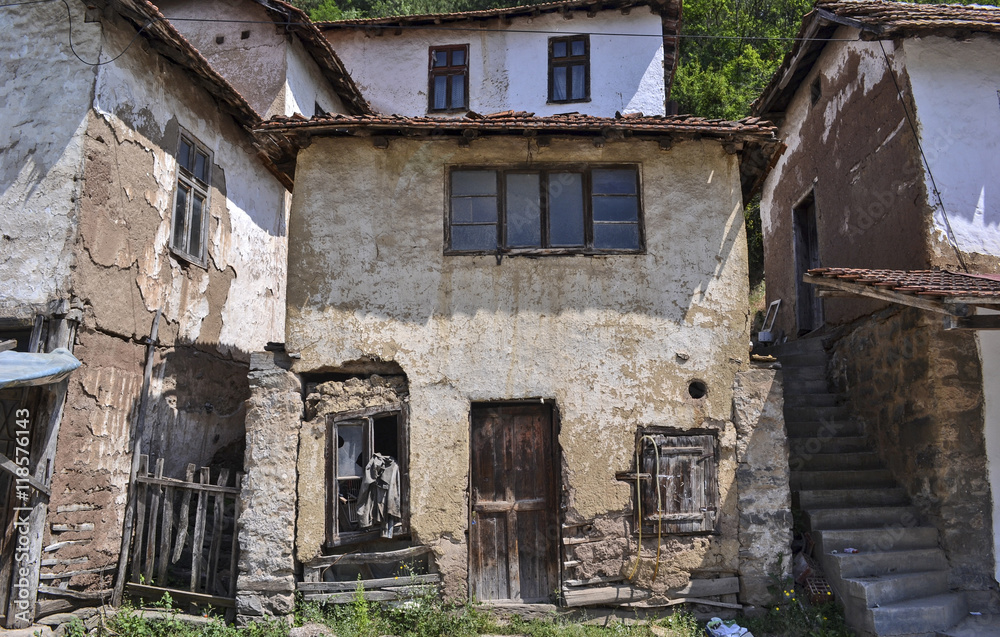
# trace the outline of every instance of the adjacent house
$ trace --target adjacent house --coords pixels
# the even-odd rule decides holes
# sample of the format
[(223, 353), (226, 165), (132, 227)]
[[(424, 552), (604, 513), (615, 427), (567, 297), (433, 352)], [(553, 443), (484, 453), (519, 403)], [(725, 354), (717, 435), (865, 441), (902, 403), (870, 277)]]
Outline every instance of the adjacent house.
[[(891, 604), (906, 602), (911, 618), (930, 608), (937, 624), (925, 623), (921, 630), (944, 629), (967, 610), (995, 610), (1000, 601), (998, 555), (1000, 536), (1000, 428), (993, 390), (997, 377), (994, 311), (1000, 299), (997, 276), (1000, 266), (1000, 206), (993, 190), (1000, 179), (1000, 112), (998, 108), (1000, 11), (996, 7), (924, 5), (874, 1), (822, 1), (803, 19), (801, 37), (755, 106), (755, 112), (778, 123), (786, 149), (763, 184), (761, 204), (769, 301), (782, 301), (777, 326), (791, 339), (814, 336), (828, 362), (828, 387), (842, 396), (842, 412), (861, 424), (868, 443), (854, 451), (877, 454), (880, 464), (867, 467), (890, 472), (868, 476), (890, 491), (859, 493), (851, 508), (868, 510), (869, 527), (845, 513), (835, 522), (840, 528), (885, 527), (906, 517), (908, 527), (936, 527), (927, 544), (897, 542), (880, 548), (870, 567), (841, 582), (851, 621), (860, 629), (895, 635), (870, 623)], [(863, 575), (889, 590), (887, 579), (895, 578), (894, 599), (851, 598)], [(929, 561), (902, 550), (943, 550), (946, 561)], [(800, 469), (817, 471), (823, 458), (813, 455)], [(891, 511), (872, 509), (881, 502), (900, 507)], [(793, 347), (800, 357), (807, 340)]]
[[(171, 20), (147, 1), (71, 2), (2, 7), (4, 125), (0, 138), (0, 341), (15, 339), (20, 350), (45, 353), (60, 347), (71, 349), (83, 366), (56, 391), (36, 396), (5, 389), (2, 454), (14, 459), (22, 408), (30, 411), (36, 523), (30, 538), (30, 615), (38, 600), (66, 597), (101, 599), (117, 578), (164, 585), (167, 559), (174, 548), (166, 526), (166, 554), (159, 552), (156, 570), (138, 567), (139, 546), (157, 546), (155, 513), (144, 537), (139, 522), (131, 572), (119, 570), (124, 532), (130, 481), (142, 455), (149, 455), (151, 479), (187, 479), (201, 466), (203, 482), (239, 493), (224, 477), (243, 469), (249, 355), (272, 341), (283, 341), (288, 213), (291, 182), (249, 133), (265, 114), (292, 114), (302, 109), (359, 114), (369, 110), (323, 38), (297, 11), (277, 2), (207, 2), (255, 20), (250, 26), (212, 23), (213, 50), (206, 41), (199, 51), (182, 33), (203, 23)], [(13, 480), (5, 463), (0, 484), (0, 520), (3, 524), (0, 611), (10, 628), (31, 618), (16, 615), (23, 588), (12, 574), (15, 549)], [(203, 549), (221, 565), (214, 579), (198, 579), (201, 547), (193, 548), (183, 513), (177, 551), (184, 551), (195, 591), (228, 596), (235, 583), (234, 567), (219, 559), (214, 537)], [(247, 73), (226, 64), (225, 43), (243, 55), (242, 68), (251, 68), (253, 51), (275, 53), (285, 65), (261, 61), (260, 86), (236, 85)], [(212, 534), (234, 538), (233, 521), (215, 514)]]
[(663, 115), (671, 71), (678, 3), (568, 1), (493, 11), (332, 23), (323, 28), (379, 114), (273, 118), (257, 129), (261, 143), (297, 160), (291, 216), (285, 349), (253, 355), (247, 424), (247, 495), (261, 520), (240, 528), (249, 575), (237, 598), (241, 613), (288, 613), (295, 588), (311, 599), (344, 600), (360, 583), (374, 600), (398, 596), (401, 566), (415, 584), (440, 584), (448, 597), (496, 603), (624, 604), (662, 607), (690, 597), (711, 604), (764, 603), (769, 574), (786, 565), (791, 527), (779, 376), (774, 369), (750, 367), (744, 198), (776, 146), (771, 125), (756, 118), (735, 122)]

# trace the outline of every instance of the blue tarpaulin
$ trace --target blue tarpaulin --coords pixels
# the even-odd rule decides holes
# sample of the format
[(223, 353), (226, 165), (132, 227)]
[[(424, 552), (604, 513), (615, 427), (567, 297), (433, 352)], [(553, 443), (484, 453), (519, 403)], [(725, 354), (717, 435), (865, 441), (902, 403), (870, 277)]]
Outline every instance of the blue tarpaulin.
[(59, 382), (66, 378), (70, 373), (81, 366), (81, 362), (68, 350), (64, 348), (58, 348), (49, 353), (31, 353), (11, 351), (0, 352), (0, 389), (51, 384)]

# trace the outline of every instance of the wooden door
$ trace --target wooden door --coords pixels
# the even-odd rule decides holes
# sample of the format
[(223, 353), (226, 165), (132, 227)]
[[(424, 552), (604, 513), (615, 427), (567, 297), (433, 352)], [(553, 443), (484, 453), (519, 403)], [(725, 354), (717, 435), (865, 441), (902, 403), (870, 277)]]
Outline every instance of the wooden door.
[(480, 601), (509, 600), (530, 603), (548, 601), (558, 586), (558, 548), (559, 536), (554, 424), (551, 406), (542, 404), (475, 405), (472, 410), (472, 495), (470, 521), (470, 586), (472, 595)]

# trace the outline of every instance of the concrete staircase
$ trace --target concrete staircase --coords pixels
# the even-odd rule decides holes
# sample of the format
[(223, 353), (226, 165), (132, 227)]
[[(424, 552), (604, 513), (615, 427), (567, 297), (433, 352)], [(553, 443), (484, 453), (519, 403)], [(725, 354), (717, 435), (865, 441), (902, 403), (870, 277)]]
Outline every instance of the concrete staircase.
[[(814, 337), (781, 345), (778, 354), (784, 373), (785, 417), (790, 446), (791, 487), (793, 500), (816, 544), (815, 553), (838, 599), (843, 603), (848, 623), (863, 636), (916, 635), (932, 636), (957, 624), (968, 615), (964, 595), (948, 591), (949, 564), (938, 544), (938, 529), (922, 524), (905, 491), (897, 484), (867, 440), (861, 427), (835, 393), (830, 392), (826, 378), (827, 356), (820, 339)], [(844, 553), (847, 548), (857, 549), (858, 553)]]

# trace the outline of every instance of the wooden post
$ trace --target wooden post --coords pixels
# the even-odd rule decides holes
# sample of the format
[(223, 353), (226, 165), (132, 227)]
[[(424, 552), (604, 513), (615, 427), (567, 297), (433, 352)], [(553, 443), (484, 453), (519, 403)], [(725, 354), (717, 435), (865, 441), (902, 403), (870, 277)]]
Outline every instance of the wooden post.
[[(161, 496), (163, 489), (162, 485), (154, 484), (149, 487), (152, 494), (150, 499), (148, 528), (144, 566), (141, 570), (145, 583), (152, 585), (153, 576), (156, 558), (157, 536), (157, 526)], [(156, 459), (154, 478), (163, 479), (164, 457)], [(135, 565), (133, 570), (139, 570)]]
[(147, 345), (147, 354), (136, 424), (133, 428), (130, 437), (129, 447), (132, 453), (132, 460), (120, 550), (116, 581), (112, 598), (112, 604), (117, 607), (121, 604), (125, 583), (128, 558), (134, 519), (135, 497), (135, 477), (138, 470), (139, 457), (138, 450), (144, 426), (147, 403), (158, 332), (158, 327), (162, 312), (162, 308), (158, 308), (152, 322), (149, 341)]
[[(176, 563), (181, 557), (188, 533), (188, 529), (190, 505), (193, 491), (188, 488), (181, 489), (182, 499), (178, 522), (178, 532), (173, 553), (171, 557), (171, 563)], [(196, 467), (194, 463), (189, 463), (186, 468), (185, 481), (193, 484)]]

